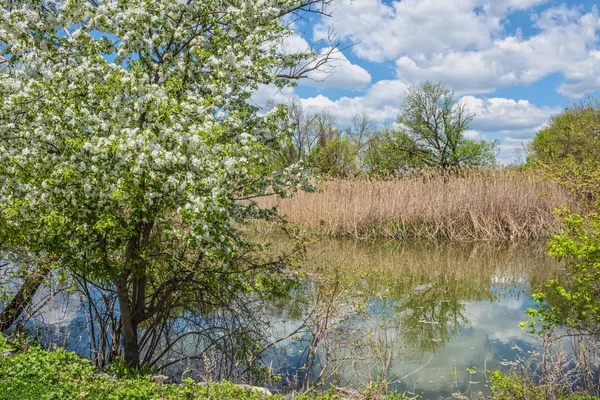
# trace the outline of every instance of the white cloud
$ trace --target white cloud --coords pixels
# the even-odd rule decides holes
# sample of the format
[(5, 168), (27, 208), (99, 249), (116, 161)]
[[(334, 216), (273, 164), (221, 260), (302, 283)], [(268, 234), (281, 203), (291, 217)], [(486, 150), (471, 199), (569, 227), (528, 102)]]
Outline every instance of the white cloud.
[(563, 6), (544, 11), (535, 22), (537, 28), (541, 30), (537, 35), (525, 39), (520, 34), (494, 40), (492, 45), (485, 49), (468, 51), (457, 49), (438, 54), (431, 54), (427, 57), (405, 55), (399, 58), (396, 63), (398, 77), (406, 81), (417, 81), (433, 77), (461, 91), (480, 92), (491, 92), (500, 87), (516, 85), (529, 85), (553, 73), (561, 73), (568, 82), (559, 90), (568, 97), (576, 97), (592, 91), (600, 89), (600, 51), (592, 50), (598, 38), (597, 33), (600, 28), (600, 19), (595, 9), (589, 13), (583, 15), (579, 9), (570, 9)]
[[(319, 56), (315, 58), (314, 62), (308, 64), (307, 68), (314, 66), (316, 62), (321, 61), (326, 55), (329, 59), (327, 63), (321, 67), (312, 71), (307, 74), (307, 79), (300, 81), (300, 83), (318, 88), (331, 88), (358, 89), (363, 88), (371, 82), (371, 76), (369, 72), (359, 65), (352, 64), (340, 50), (328, 47), (321, 49)], [(307, 53), (314, 50), (314, 46), (312, 46), (297, 32), (285, 37), (278, 43), (279, 51), (284, 54), (296, 54)]]
[(393, 1), (387, 5), (383, 0), (336, 0), (331, 8), (335, 10), (332, 18), (327, 18), (315, 27), (314, 34), (316, 38), (324, 38), (331, 28), (338, 32), (343, 39), (348, 39), (355, 43), (354, 50), (358, 56), (373, 61), (382, 61), (395, 59), (405, 54), (416, 55), (430, 55), (453, 49), (473, 48), (478, 49), (489, 47), (493, 39), (503, 31), (502, 20), (509, 12), (528, 9), (547, 0), (496, 0), (492, 2), (483, 0), (413, 0)]
[(573, 65), (565, 71), (565, 78), (567, 79), (567, 83), (560, 85), (557, 90), (561, 94), (571, 99), (577, 99), (595, 91), (600, 90), (600, 51), (592, 51), (589, 58), (584, 59)]
[(490, 35), (497, 33), (501, 30), (500, 19), (486, 15), (479, 15), (474, 11), (474, 1), (454, 0), (439, 1), (435, 0), (413, 0), (395, 1), (388, 5), (381, 0), (363, 0), (359, 1), (339, 0), (332, 6), (335, 10), (332, 19), (324, 19), (322, 23), (315, 27), (315, 36), (320, 39), (332, 28), (339, 32), (340, 36), (355, 43), (353, 50), (360, 57), (373, 61), (383, 61), (393, 59), (405, 53), (422, 53), (427, 54), (440, 52), (450, 48), (471, 46), (480, 47), (488, 45)]
[[(340, 50), (327, 47), (322, 49), (312, 62), (309, 62), (306, 68), (311, 68), (328, 56), (328, 60), (326, 64), (316, 69), (309, 72), (306, 78), (299, 83), (319, 88), (331, 88), (358, 89), (363, 88), (371, 82), (371, 76), (369, 72), (359, 65), (352, 64)], [(298, 54), (311, 52), (315, 49), (298, 33), (287, 36), (278, 44), (280, 52), (284, 54)]]
[(365, 112), (371, 118), (375, 121), (381, 123), (386, 121), (395, 119), (397, 114), (400, 102), (400, 96), (406, 87), (405, 84), (397, 80), (382, 80), (369, 87), (364, 95), (352, 97), (342, 97), (337, 100), (332, 100), (322, 95), (318, 95), (310, 98), (301, 99), (302, 106), (308, 110), (318, 110), (326, 108), (343, 123), (349, 122), (353, 115)]
[(464, 137), (466, 137), (468, 139), (477, 139), (481, 138), (481, 135), (479, 131), (471, 129), (464, 131)]
[[(407, 85), (397, 80), (382, 80), (368, 87), (363, 95), (351, 97), (342, 97), (334, 101), (322, 94), (312, 97), (299, 99), (305, 111), (319, 111), (326, 108), (343, 123), (348, 123), (354, 115), (365, 112), (376, 122), (381, 123), (396, 119), (400, 103), (400, 97)], [(275, 105), (287, 103), (296, 96), (293, 88), (285, 88), (281, 90), (273, 85), (261, 85), (251, 98), (251, 103), (266, 111)]]
[(288, 54), (305, 53), (311, 51), (312, 49), (308, 42), (298, 33), (294, 33), (288, 36), (285, 36), (279, 45), (279, 50), (284, 54)]
[(517, 100), (502, 98), (491, 98), (485, 99), (472, 96), (463, 96), (460, 101), (466, 105), (469, 109), (477, 114), (471, 126), (474, 129), (485, 132), (501, 133), (511, 137), (525, 138), (532, 137), (546, 122), (550, 117), (560, 112), (561, 107), (539, 107), (526, 100)]
[[(472, 96), (464, 96), (459, 101), (466, 105), (470, 111), (477, 113), (471, 125), (472, 130), (466, 134), (476, 138), (481, 132), (502, 134), (510, 137), (524, 139), (531, 138), (547, 121), (551, 117), (561, 111), (560, 107), (537, 106), (526, 100), (516, 100), (504, 98), (480, 98)], [(400, 96), (407, 86), (399, 80), (382, 80), (369, 87), (364, 95), (352, 97), (343, 97), (337, 100), (333, 100), (321, 94), (314, 97), (300, 99), (303, 107), (308, 110), (318, 110), (326, 108), (342, 122), (347, 122), (357, 113), (366, 112), (371, 118), (380, 123), (395, 119), (400, 105)]]
[(275, 85), (269, 84), (271, 85), (260, 85), (258, 89), (251, 95), (250, 103), (259, 107), (264, 112), (272, 108), (273, 106), (286, 103), (295, 96), (293, 87), (286, 87), (282, 89), (277, 88)]
[(499, 152), (497, 156), (497, 161), (503, 164), (508, 164), (518, 159), (522, 159), (519, 161), (524, 161), (523, 158), (525, 154), (525, 150), (532, 140), (531, 138), (527, 139), (508, 137), (504, 137), (503, 141), (499, 144)]
[(398, 80), (411, 83), (431, 78), (441, 81), (462, 93), (489, 93), (500, 87), (531, 84), (553, 73), (560, 73), (567, 82), (558, 88), (558, 92), (572, 99), (600, 90), (600, 54), (599, 43), (600, 20), (596, 6), (586, 13), (582, 7), (552, 7), (532, 16), (533, 34), (525, 36), (520, 29), (508, 36), (504, 26), (514, 11), (527, 10), (546, 2), (545, 0), (501, 0), (492, 2), (488, 0), (406, 0), (387, 3), (382, 0), (335, 0), (333, 18), (325, 18), (314, 27), (314, 38), (322, 38), (333, 28), (339, 33), (340, 37), (353, 43), (352, 49), (358, 57), (374, 62), (395, 61)]
[[(300, 82), (300, 83), (319, 88), (327, 88), (360, 89), (366, 87), (371, 81), (371, 75), (362, 67), (351, 63), (342, 52), (338, 50), (334, 50), (330, 56), (330, 62), (325, 66), (316, 70), (312, 71), (308, 74), (308, 79)], [(320, 53), (321, 57), (325, 57), (332, 48), (324, 48)]]

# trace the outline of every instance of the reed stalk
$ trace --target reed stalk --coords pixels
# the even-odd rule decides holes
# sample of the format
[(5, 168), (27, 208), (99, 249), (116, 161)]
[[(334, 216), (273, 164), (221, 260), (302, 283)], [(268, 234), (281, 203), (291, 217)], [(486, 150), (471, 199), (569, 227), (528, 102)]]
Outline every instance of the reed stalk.
[(531, 239), (546, 238), (560, 229), (560, 223), (553, 213), (554, 209), (563, 205), (576, 206), (575, 201), (568, 191), (555, 183), (541, 178), (532, 172), (525, 172), (515, 168), (473, 169), (446, 173), (435, 170), (419, 170), (386, 180), (332, 180), (321, 182), (316, 193), (299, 192), (294, 199), (264, 198), (259, 201), (262, 207), (278, 207), (281, 215), (291, 222), (303, 228), (317, 229), (321, 234), (362, 238), (384, 237), (401, 239), (414, 238), (461, 240), (482, 240)]

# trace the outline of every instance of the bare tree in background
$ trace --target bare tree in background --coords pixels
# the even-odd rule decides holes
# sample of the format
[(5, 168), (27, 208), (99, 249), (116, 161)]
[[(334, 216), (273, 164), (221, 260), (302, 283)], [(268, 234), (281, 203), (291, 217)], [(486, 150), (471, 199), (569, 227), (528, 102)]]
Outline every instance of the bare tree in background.
[(476, 114), (462, 102), (456, 100), (453, 91), (441, 83), (428, 80), (417, 85), (413, 85), (406, 89), (401, 98), (401, 106), (397, 121), (402, 132), (406, 134), (428, 155), (423, 161), (425, 165), (444, 168), (456, 166), (481, 166), (495, 163), (495, 149), (497, 142), (491, 141), (468, 139), (464, 136)]

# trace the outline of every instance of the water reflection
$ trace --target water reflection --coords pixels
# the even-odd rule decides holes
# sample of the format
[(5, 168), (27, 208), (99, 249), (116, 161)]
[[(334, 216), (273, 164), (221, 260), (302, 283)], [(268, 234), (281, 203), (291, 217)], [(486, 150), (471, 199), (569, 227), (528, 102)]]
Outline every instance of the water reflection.
[[(534, 305), (529, 296), (531, 289), (557, 276), (559, 264), (547, 257), (542, 243), (442, 243), (420, 242), (369, 242), (338, 240), (319, 241), (310, 249), (304, 268), (310, 274), (325, 276), (336, 274), (353, 283), (348, 295), (358, 302), (362, 299), (368, 306), (368, 319), (355, 320), (364, 326), (356, 333), (364, 339), (376, 326), (381, 331), (371, 337), (371, 343), (356, 341), (373, 353), (370, 360), (347, 362), (335, 375), (336, 383), (354, 385), (362, 383), (356, 369), (362, 369), (362, 377), (387, 378), (394, 389), (419, 394), (429, 399), (461, 392), (476, 396), (477, 392), (489, 393), (484, 371), (497, 369), (500, 362), (514, 359), (517, 354), (527, 353), (535, 341), (517, 326), (524, 318), (523, 310)], [(301, 292), (292, 304), (297, 315), (300, 304), (308, 297), (306, 292)], [(382, 346), (393, 347), (381, 355)], [(320, 362), (315, 368), (324, 368), (325, 362)], [(314, 297), (320, 289), (312, 286)], [(353, 342), (343, 338), (349, 344)]]
[[(425, 399), (451, 396), (456, 391), (475, 396), (480, 391), (489, 394), (484, 371), (498, 368), (501, 361), (514, 359), (517, 353), (527, 353), (534, 344), (533, 340), (517, 326), (524, 318), (523, 310), (534, 305), (529, 296), (532, 289), (557, 276), (558, 264), (546, 256), (543, 243), (457, 243), (357, 241), (351, 240), (321, 240), (309, 247), (300, 267), (306, 278), (290, 300), (270, 304), (265, 311), (273, 326), (272, 339), (289, 337), (264, 353), (264, 362), (284, 377), (284, 382), (314, 383), (326, 375), (325, 382), (359, 386), (371, 379), (386, 379), (393, 389), (422, 395)], [(85, 334), (87, 304), (83, 300), (62, 293), (37, 313), (32, 324), (57, 327), (62, 333), (56, 335), (61, 344), (87, 355), (89, 348)], [(290, 242), (269, 237), (274, 252), (284, 251)], [(310, 372), (303, 368), (310, 364)]]

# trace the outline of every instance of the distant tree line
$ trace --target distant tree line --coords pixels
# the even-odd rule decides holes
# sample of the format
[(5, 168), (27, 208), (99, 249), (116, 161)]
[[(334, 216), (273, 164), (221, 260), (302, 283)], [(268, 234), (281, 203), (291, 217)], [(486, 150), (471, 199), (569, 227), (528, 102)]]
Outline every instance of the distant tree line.
[(284, 167), (301, 161), (316, 174), (329, 177), (351, 177), (363, 174), (381, 176), (397, 174), (407, 169), (427, 167), (444, 169), (458, 167), (491, 166), (496, 164), (497, 141), (467, 138), (465, 134), (476, 114), (468, 109), (465, 104), (457, 101), (452, 90), (438, 82), (427, 81), (409, 87), (401, 96), (401, 105), (395, 122), (380, 126), (365, 112), (354, 115), (345, 127), (328, 109), (307, 113), (296, 99), (288, 103), (288, 117), (282, 127), (288, 134), (287, 145), (277, 150), (274, 159), (277, 167)]

